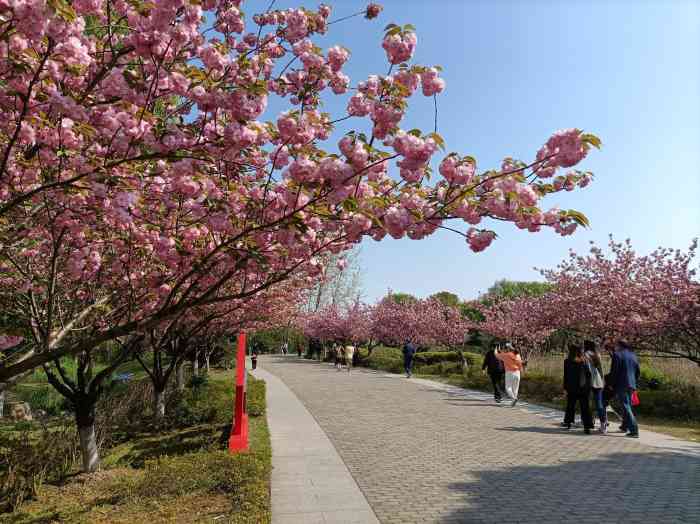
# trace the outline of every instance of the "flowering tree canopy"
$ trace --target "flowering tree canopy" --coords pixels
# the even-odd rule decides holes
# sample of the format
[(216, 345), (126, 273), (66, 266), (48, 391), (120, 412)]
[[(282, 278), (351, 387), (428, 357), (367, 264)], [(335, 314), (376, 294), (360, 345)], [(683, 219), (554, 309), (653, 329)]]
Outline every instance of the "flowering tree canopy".
[[(0, 382), (66, 354), (83, 352), (115, 338), (141, 333), (192, 309), (230, 301), (243, 307), (247, 299), (294, 276), (312, 281), (321, 270), (320, 254), (344, 252), (366, 236), (420, 239), (443, 227), (460, 233), (474, 252), (484, 250), (496, 235), (482, 224), (488, 219), (506, 221), (533, 233), (547, 227), (565, 236), (587, 220), (580, 212), (541, 207), (547, 195), (588, 185), (592, 174), (573, 169), (600, 141), (577, 128), (556, 132), (528, 162), (507, 158), (496, 169), (482, 170), (472, 156), (455, 152), (436, 158), (444, 142), (436, 132), (400, 128), (412, 94), (435, 97), (446, 88), (437, 67), (410, 63), (418, 40), (412, 26), (388, 25), (381, 41), (389, 72), (352, 81), (342, 70), (351, 53), (340, 45), (321, 50), (311, 39), (331, 28), (331, 8), (271, 10), (246, 18), (239, 0), (159, 0), (153, 3), (125, 0), (0, 0), (0, 112), (0, 303), (16, 318), (30, 349), (15, 352), (0, 364)], [(346, 114), (330, 115), (321, 110), (323, 99), (348, 95)], [(346, 121), (353, 128), (339, 140), (330, 140), (336, 125)], [(272, 96), (286, 107), (274, 116), (266, 109)], [(431, 161), (439, 165), (440, 178), (430, 185)], [(362, 14), (375, 19), (381, 8), (371, 4)], [(470, 224), (465, 232), (447, 225), (456, 219)]]
[(687, 251), (658, 248), (649, 255), (641, 256), (635, 252), (629, 240), (624, 243), (609, 241), (610, 255), (594, 245), (585, 257), (574, 252), (554, 269), (542, 271), (552, 290), (541, 296), (528, 296), (505, 299), (481, 308), (485, 321), (478, 325), (478, 329), (498, 337), (516, 340), (535, 347), (555, 330), (562, 330), (593, 339), (612, 342), (619, 338), (627, 339), (639, 348), (669, 357), (684, 358), (700, 364), (700, 287), (693, 264), (698, 241), (693, 242)]
[(452, 347), (462, 344), (466, 334), (473, 324), (461, 315), (459, 308), (446, 305), (433, 298), (406, 302), (396, 302), (390, 294), (371, 307), (358, 303), (344, 311), (333, 305), (303, 316), (299, 326), (306, 336), (327, 342), (332, 341), (362, 343), (372, 346), (378, 343), (399, 346), (408, 341), (424, 346), (442, 345)]

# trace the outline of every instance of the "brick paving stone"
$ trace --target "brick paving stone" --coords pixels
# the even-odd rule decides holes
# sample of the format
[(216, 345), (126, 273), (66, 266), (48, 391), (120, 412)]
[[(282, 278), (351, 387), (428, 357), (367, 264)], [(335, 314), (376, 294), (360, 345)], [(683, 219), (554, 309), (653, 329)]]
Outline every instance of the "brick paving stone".
[(425, 382), (356, 368), (351, 374), (336, 372), (331, 366), (289, 357), (261, 357), (261, 366), (281, 378), (306, 406), (332, 442), (382, 523), (515, 522), (543, 524), (549, 522), (700, 522), (700, 457), (689, 452), (652, 447), (626, 438), (621, 434), (591, 435), (558, 429), (558, 419), (544, 417), (533, 409), (497, 405), (486, 396), (466, 397), (426, 386)]

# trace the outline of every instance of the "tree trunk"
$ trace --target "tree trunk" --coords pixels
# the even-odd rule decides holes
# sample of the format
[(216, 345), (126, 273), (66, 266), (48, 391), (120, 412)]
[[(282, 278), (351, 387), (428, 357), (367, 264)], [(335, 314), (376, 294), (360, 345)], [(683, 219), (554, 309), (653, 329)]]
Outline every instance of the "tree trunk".
[(177, 391), (182, 392), (184, 391), (185, 387), (184, 366), (184, 362), (178, 362), (176, 369), (176, 387)]
[(205, 367), (207, 374), (209, 373), (210, 369), (210, 356), (211, 355), (207, 354), (205, 356)]
[(198, 355), (198, 351), (195, 351), (194, 355), (193, 368), (193, 376), (198, 377), (199, 375), (199, 366)]
[(99, 452), (96, 439), (95, 430), (95, 402), (86, 399), (76, 404), (76, 421), (78, 428), (80, 443), (80, 447), (82, 459), (83, 471), (90, 473), (98, 470), (100, 463)]
[(164, 419), (165, 415), (165, 397), (164, 390), (154, 387), (153, 393), (154, 411), (154, 418), (156, 423), (160, 423)]
[(0, 392), (0, 417), (1, 419), (4, 415), (4, 407), (5, 395), (5, 391), (3, 390), (1, 391)]

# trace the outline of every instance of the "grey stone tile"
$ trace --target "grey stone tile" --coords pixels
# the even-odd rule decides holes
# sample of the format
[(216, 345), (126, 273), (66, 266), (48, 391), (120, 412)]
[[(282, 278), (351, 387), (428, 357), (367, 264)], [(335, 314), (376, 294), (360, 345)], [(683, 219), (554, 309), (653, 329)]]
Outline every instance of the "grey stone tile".
[[(526, 403), (514, 409), (495, 404), (489, 395), (419, 379), (409, 379), (358, 369), (348, 376), (322, 364), (262, 357), (262, 367), (281, 378), (303, 404), (303, 409), (285, 414), (287, 428), (297, 427), (296, 444), (287, 448), (302, 453), (300, 463), (287, 456), (283, 469), (289, 480), (294, 471), (313, 478), (310, 484), (324, 507), (323, 518), (352, 518), (363, 513), (338, 507), (354, 499), (343, 496), (345, 487), (356, 482), (381, 523), (491, 522), (564, 522), (577, 515), (579, 521), (626, 522), (632, 519), (660, 522), (694, 522), (700, 509), (696, 488), (700, 483), (700, 446), (650, 434), (635, 442), (619, 434), (585, 436), (580, 428), (568, 432), (558, 429), (561, 412)], [(332, 443), (353, 477), (339, 491), (331, 487), (342, 467), (321, 455), (311, 458), (314, 448), (323, 448), (323, 440), (293, 422), (305, 413)], [(368, 507), (367, 518), (374, 518)]]

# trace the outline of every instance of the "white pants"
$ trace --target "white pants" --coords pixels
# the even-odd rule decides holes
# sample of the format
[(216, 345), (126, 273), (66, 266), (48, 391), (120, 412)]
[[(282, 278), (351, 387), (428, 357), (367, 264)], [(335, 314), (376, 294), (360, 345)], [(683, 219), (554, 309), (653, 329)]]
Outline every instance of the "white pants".
[(514, 372), (506, 372), (505, 377), (505, 384), (506, 394), (512, 399), (518, 399), (518, 394), (520, 382), (520, 371), (516, 371)]
[(345, 362), (349, 373), (351, 371), (352, 367), (353, 357), (353, 353), (355, 352), (346, 352), (345, 355)]

